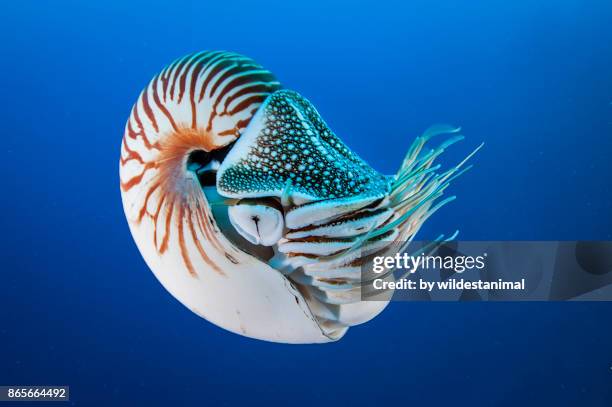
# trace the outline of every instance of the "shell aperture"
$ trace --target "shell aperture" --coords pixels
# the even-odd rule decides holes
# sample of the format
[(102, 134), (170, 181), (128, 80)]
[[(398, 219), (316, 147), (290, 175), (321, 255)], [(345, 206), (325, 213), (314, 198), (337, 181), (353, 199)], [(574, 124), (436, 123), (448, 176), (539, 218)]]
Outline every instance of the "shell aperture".
[[(199, 52), (177, 60), (153, 78), (134, 105), (122, 143), (120, 169), (122, 200), (132, 235), (149, 268), (169, 292), (192, 311), (219, 326), (242, 335), (265, 340), (292, 343), (330, 342), (341, 338), (349, 327), (369, 321), (388, 305), (383, 301), (362, 302), (360, 296), (362, 250), (375, 246), (384, 251), (394, 243), (411, 240), (425, 220), (451, 198), (439, 201), (451, 180), (460, 174), (463, 162), (439, 174), (434, 160), (450, 145), (461, 139), (455, 128), (437, 125), (415, 140), (396, 176), (381, 175), (355, 154), (330, 130), (311, 103), (294, 91), (283, 90), (272, 74), (250, 59), (230, 52)], [(425, 145), (433, 136), (451, 134), (439, 147), (425, 151)]]

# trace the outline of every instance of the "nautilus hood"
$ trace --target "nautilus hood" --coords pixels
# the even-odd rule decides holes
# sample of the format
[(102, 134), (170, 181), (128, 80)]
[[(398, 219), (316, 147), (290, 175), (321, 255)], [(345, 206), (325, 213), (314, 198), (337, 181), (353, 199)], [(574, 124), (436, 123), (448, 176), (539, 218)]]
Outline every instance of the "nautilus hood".
[(217, 188), (221, 194), (230, 197), (259, 197), (273, 195), (280, 198), (287, 188), (291, 188), (293, 198), (301, 203), (322, 200), (344, 198), (351, 201), (357, 197), (364, 200), (380, 198), (388, 192), (392, 178), (379, 174), (347, 147), (327, 126), (312, 104), (296, 92), (281, 89), (268, 97), (223, 162), (217, 173)]
[[(297, 210), (291, 210), (287, 215), (287, 226), (299, 227), (364, 205), (384, 197), (389, 191), (392, 179), (378, 173), (347, 147), (328, 127), (311, 103), (294, 91), (280, 90), (269, 96), (255, 115), (241, 137), (235, 144), (217, 171), (217, 189), (221, 195), (232, 198), (291, 197), (292, 204), (301, 207)], [(309, 211), (308, 202), (334, 201), (325, 211)]]

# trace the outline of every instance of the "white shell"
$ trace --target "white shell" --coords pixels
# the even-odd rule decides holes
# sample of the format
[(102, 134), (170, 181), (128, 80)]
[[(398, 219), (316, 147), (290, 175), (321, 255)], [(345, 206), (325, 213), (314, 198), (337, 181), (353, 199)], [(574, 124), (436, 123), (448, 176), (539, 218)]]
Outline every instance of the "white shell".
[[(213, 271), (199, 258), (194, 258), (194, 267), (199, 273), (196, 279), (179, 266), (182, 262), (181, 255), (175, 250), (170, 250), (161, 257), (152, 246), (146, 243), (153, 232), (152, 222), (145, 222), (138, 227), (130, 223), (130, 229), (144, 259), (162, 285), (178, 300), (190, 310), (201, 317), (229, 331), (252, 338), (285, 343), (322, 343), (339, 339), (347, 329), (325, 333), (318, 324), (302, 295), (288, 279), (280, 273), (264, 263), (244, 256), (237, 265), (224, 258), (216, 258), (225, 272), (222, 275)], [(190, 243), (188, 249), (198, 251)]]

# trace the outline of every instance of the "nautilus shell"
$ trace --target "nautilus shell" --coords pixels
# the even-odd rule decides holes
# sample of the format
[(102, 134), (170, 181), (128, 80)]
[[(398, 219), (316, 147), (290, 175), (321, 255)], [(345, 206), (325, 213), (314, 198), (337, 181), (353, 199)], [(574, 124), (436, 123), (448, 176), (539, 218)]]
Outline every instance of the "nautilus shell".
[[(458, 175), (461, 164), (439, 174), (433, 160), (448, 146), (461, 138), (454, 127), (435, 126), (414, 141), (396, 176), (381, 175), (351, 151), (328, 127), (312, 104), (298, 93), (283, 88), (272, 74), (250, 59), (231, 52), (199, 52), (174, 61), (151, 80), (133, 106), (123, 138), (120, 162), (120, 184), (124, 209), (132, 235), (147, 264), (166, 289), (191, 311), (227, 330), (254, 338), (285, 343), (320, 343), (340, 339), (350, 327), (371, 320), (387, 306), (385, 301), (361, 301), (360, 289), (362, 250), (372, 244), (384, 245), (411, 240), (426, 219), (448, 200), (439, 200), (451, 179)], [(445, 133), (452, 136), (436, 149), (423, 149), (431, 137)]]

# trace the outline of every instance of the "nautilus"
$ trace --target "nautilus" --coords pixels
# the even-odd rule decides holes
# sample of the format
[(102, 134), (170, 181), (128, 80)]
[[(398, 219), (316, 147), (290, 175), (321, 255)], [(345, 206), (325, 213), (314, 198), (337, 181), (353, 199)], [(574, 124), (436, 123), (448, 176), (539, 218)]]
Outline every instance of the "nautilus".
[[(428, 217), (452, 198), (441, 198), (450, 182), (466, 168), (462, 162), (442, 172), (434, 161), (447, 147), (462, 138), (455, 127), (436, 125), (414, 140), (396, 175), (388, 176), (375, 171), (334, 134), (311, 103), (295, 91), (284, 89), (272, 73), (247, 57), (230, 52), (207, 51), (190, 54), (171, 63), (148, 83), (132, 108), (121, 145), (120, 184), (123, 207), (133, 237), (142, 256), (161, 284), (192, 312), (229, 331), (256, 339), (288, 343), (320, 343), (340, 340), (350, 327), (370, 321), (386, 307), (389, 301), (363, 301), (360, 295), (362, 249), (374, 243), (383, 246), (411, 240)], [(427, 144), (435, 135), (446, 135), (442, 144), (430, 149)]]

